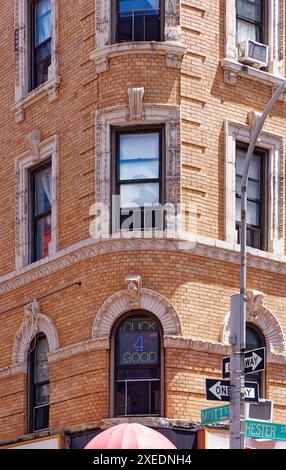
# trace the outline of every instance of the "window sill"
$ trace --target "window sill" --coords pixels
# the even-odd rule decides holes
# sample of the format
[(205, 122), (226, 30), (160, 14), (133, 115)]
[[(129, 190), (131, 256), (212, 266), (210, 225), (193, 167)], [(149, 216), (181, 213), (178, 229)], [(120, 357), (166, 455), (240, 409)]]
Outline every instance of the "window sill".
[(58, 90), (61, 79), (58, 75), (54, 78), (49, 80), (30, 92), (20, 100), (15, 103), (12, 108), (12, 111), (15, 112), (15, 122), (17, 123), (22, 122), (25, 118), (25, 109), (32, 105), (41, 99), (48, 94), (48, 100), (50, 104), (58, 99)]
[(224, 82), (232, 85), (236, 85), (238, 77), (239, 76), (253, 80), (272, 87), (279, 87), (285, 79), (281, 76), (275, 75), (240, 63), (234, 60), (226, 59), (221, 60), (221, 65), (224, 71)]
[(187, 50), (186, 48), (173, 41), (157, 42), (150, 41), (152, 42), (131, 42), (112, 44), (102, 48), (94, 50), (89, 57), (96, 62), (96, 72), (99, 74), (108, 70), (109, 68), (109, 61), (111, 58), (123, 55), (143, 54), (149, 53), (153, 54), (164, 55), (166, 59), (166, 66), (173, 68), (180, 69), (181, 67), (183, 57)]

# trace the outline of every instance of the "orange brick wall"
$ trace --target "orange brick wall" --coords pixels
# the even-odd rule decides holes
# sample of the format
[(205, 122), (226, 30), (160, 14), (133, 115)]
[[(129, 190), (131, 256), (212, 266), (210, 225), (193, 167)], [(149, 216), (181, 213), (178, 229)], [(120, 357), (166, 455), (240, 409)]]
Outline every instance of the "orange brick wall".
[[(59, 135), (59, 250), (89, 238), (90, 206), (95, 202), (95, 110), (128, 103), (127, 90), (129, 86), (145, 86), (144, 103), (181, 104), (182, 202), (198, 204), (198, 234), (224, 240), (224, 119), (245, 124), (248, 111), (262, 111), (272, 92), (272, 88), (255, 82), (240, 77), (235, 87), (225, 83), (219, 62), (224, 56), (224, 1), (204, 1), (190, 0), (181, 2), (182, 43), (188, 48), (180, 70), (166, 67), (164, 56), (149, 53), (111, 59), (109, 71), (98, 75), (90, 54), (95, 46), (95, 0), (60, 0), (59, 5), (59, 72), (62, 80), (59, 91), (59, 100), (49, 104), (45, 97), (27, 109), (24, 121), (16, 125), (12, 108), (14, 101), (13, 2), (0, 1), (0, 30), (4, 47), (1, 51), (0, 65), (4, 86), (0, 86), (0, 201), (0, 288), (5, 276), (15, 271), (15, 158), (27, 150), (26, 135), (36, 129), (41, 129), (42, 141), (55, 134)], [(90, 339), (93, 322), (100, 307), (108, 297), (125, 288), (124, 277), (131, 273), (141, 274), (144, 287), (161, 293), (172, 303), (180, 319), (185, 337), (218, 343), (222, 325), (229, 308), (229, 296), (239, 290), (239, 265), (181, 252), (150, 250), (122, 251), (107, 252), (25, 283), (0, 296), (0, 311), (22, 304), (80, 279), (83, 284), (42, 300), (42, 312), (52, 318), (57, 328), (61, 349)], [(51, 429), (58, 429), (109, 418), (109, 353), (105, 350), (95, 350), (51, 363)], [(210, 405), (205, 399), (204, 378), (220, 376), (220, 356), (203, 352), (165, 348), (165, 415), (169, 418), (199, 421), (201, 409)], [(0, 377), (0, 441), (17, 438), (26, 433), (27, 414), (26, 374), (18, 374), (11, 377)], [(250, 268), (248, 272), (248, 288), (265, 292), (265, 304), (275, 315), (286, 332), (285, 276), (261, 269)], [(23, 307), (0, 316), (0, 369), (11, 366), (14, 339), (23, 319)], [(286, 421), (285, 380), (285, 365), (270, 364), (267, 371), (267, 396), (275, 400), (275, 421)], [(265, 130), (286, 136), (285, 103), (279, 102), (265, 125)]]

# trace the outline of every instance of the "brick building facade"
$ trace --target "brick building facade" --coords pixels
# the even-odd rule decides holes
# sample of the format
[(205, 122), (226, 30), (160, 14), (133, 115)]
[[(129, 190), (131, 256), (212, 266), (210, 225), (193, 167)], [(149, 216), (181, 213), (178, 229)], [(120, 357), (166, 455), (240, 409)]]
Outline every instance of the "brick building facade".
[[(124, 2), (84, 0), (2, 1), (0, 22), (2, 39), (0, 104), (1, 152), (0, 181), (1, 195), (0, 230), (0, 443), (4, 444), (61, 433), (66, 446), (80, 433), (91, 433), (117, 422), (130, 420), (171, 431), (184, 428), (192, 442), (200, 419), (200, 410), (210, 405), (205, 398), (205, 377), (221, 377), (221, 359), (229, 354), (228, 332), (229, 297), (239, 290), (239, 252), (236, 211), (239, 195), (236, 187), (238, 150), (248, 143), (253, 125), (285, 74), (285, 9), (283, 0), (256, 1), (255, 22), (246, 10), (242, 16), (235, 0), (171, 0), (143, 2), (144, 13), (129, 16)], [(264, 377), (259, 377), (261, 395), (274, 401), (274, 422), (286, 423), (286, 356), (285, 341), (286, 321), (285, 190), (284, 141), (286, 134), (285, 101), (284, 97), (278, 102), (265, 125), (257, 147), (259, 181), (253, 180), (253, 191), (259, 191), (251, 201), (257, 222), (249, 224), (248, 273), (249, 304), (248, 326), (267, 348), (267, 370)], [(174, 236), (144, 236), (136, 231), (111, 237), (93, 238), (97, 203), (111, 206), (113, 191), (123, 194), (124, 181), (115, 178), (120, 136), (160, 136), (160, 173), (143, 184), (161, 185), (160, 202), (182, 205), (185, 218), (195, 212), (185, 231)], [(126, 382), (124, 392), (118, 384), (120, 328), (128, 317), (155, 321), (159, 362), (156, 379), (148, 377), (149, 411), (136, 413), (130, 406)], [(38, 399), (32, 394), (31, 362), (39, 338), (46, 339), (47, 361), (44, 365), (49, 390), (39, 389), (48, 396), (48, 422), (44, 429), (36, 429), (32, 422)], [(236, 38), (251, 30), (249, 39), (269, 46), (267, 66), (246, 65), (239, 55)], [(38, 214), (34, 197), (39, 178), (47, 206)], [(138, 23), (145, 21), (144, 32)]]

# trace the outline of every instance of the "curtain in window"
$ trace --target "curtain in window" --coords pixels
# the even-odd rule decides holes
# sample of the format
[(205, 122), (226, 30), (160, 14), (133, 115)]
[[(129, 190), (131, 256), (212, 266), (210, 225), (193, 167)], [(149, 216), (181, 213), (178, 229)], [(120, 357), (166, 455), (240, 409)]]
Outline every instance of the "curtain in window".
[(50, 0), (42, 0), (36, 4), (36, 46), (41, 44), (51, 37), (51, 9)]
[(52, 205), (52, 201), (51, 188), (52, 186), (50, 169), (46, 170), (48, 171), (42, 173), (41, 176), (41, 180), (44, 191), (45, 194), (50, 204), (51, 205)]

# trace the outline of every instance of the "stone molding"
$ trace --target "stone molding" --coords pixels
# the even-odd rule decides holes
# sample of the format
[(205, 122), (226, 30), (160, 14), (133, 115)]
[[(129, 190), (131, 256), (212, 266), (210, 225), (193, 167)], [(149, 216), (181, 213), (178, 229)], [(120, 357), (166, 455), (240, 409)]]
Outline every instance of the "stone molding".
[(129, 88), (128, 88), (129, 110), (129, 119), (133, 120), (136, 119), (140, 120), (143, 115), (143, 103), (144, 91), (144, 87), (131, 87)]
[(58, 90), (60, 79), (58, 72), (58, 0), (51, 0), (51, 64), (48, 71), (48, 81), (41, 85), (37, 88), (29, 92), (29, 53), (28, 40), (29, 36), (28, 25), (28, 0), (14, 0), (14, 34), (15, 66), (16, 70), (15, 77), (15, 105), (11, 108), (15, 113), (15, 119), (17, 124), (25, 119), (25, 109), (46, 95), (49, 97), (49, 103), (58, 99)]
[[(43, 142), (39, 142), (39, 139), (32, 139), (34, 142), (34, 147), (37, 147), (37, 151), (31, 151), (31, 145), (29, 151), (17, 157), (15, 161), (16, 191), (16, 221), (15, 225), (16, 229), (16, 269), (20, 269), (29, 264), (29, 218), (28, 209), (29, 205), (28, 200), (29, 196), (28, 191), (29, 181), (28, 174), (35, 164), (46, 160), (51, 159), (52, 185), (52, 203), (51, 228), (52, 232), (51, 237), (51, 241), (49, 245), (49, 256), (57, 252), (58, 234), (58, 189), (59, 155), (59, 142), (58, 136), (53, 136)], [(28, 134), (26, 139), (30, 139), (31, 134)]]
[(246, 66), (237, 62), (238, 57), (236, 35), (236, 0), (227, 0), (225, 3), (225, 58), (222, 65), (225, 70), (225, 81), (231, 84), (235, 84), (236, 80), (234, 76), (242, 75), (262, 81), (266, 84), (271, 84), (271, 81), (281, 77), (282, 80), (284, 76), (284, 11), (283, 0), (265, 0), (265, 3), (268, 3), (267, 8), (269, 12), (267, 29), (268, 30), (269, 62), (269, 73)]
[[(166, 335), (164, 338), (164, 348), (176, 349), (180, 349), (211, 354), (223, 357), (231, 354), (231, 348), (228, 344), (220, 342), (214, 342), (178, 336)], [(89, 340), (60, 349), (48, 353), (48, 362), (51, 364), (82, 354), (97, 350), (110, 350), (110, 342), (109, 338), (99, 338), (97, 339)], [(0, 369), (0, 379), (10, 377), (18, 374), (27, 372), (26, 363), (13, 365)], [(272, 353), (268, 351), (267, 356), (267, 363), (277, 365), (286, 365), (286, 358), (285, 354), (280, 354)]]
[(109, 338), (98, 338), (100, 339), (95, 339), (79, 343), (51, 352), (47, 354), (49, 363), (53, 363), (62, 360), (67, 359), (74, 356), (86, 353), (91, 351), (98, 350), (109, 350)]
[[(240, 259), (239, 251), (240, 247), (237, 244), (200, 236), (192, 237), (191, 240), (158, 239), (142, 239), (142, 237), (133, 237), (131, 233), (129, 238), (123, 238), (114, 240), (96, 241), (89, 239), (83, 241), (66, 249), (59, 251), (45, 259), (36, 262), (16, 271), (5, 275), (0, 278), (0, 295), (3, 295), (23, 286), (79, 263), (99, 255), (108, 254), (114, 252), (143, 251), (150, 251), (183, 252), (191, 255), (203, 257), (217, 261), (239, 265)], [(271, 253), (265, 252), (248, 247), (247, 266), (256, 269), (262, 270), (276, 274), (282, 275), (286, 275), (286, 256), (277, 256)]]
[(181, 169), (180, 146), (180, 122), (180, 106), (176, 105), (172, 105), (144, 104), (144, 115), (139, 119), (129, 119), (129, 106), (120, 105), (97, 111), (96, 116), (96, 203), (105, 205), (105, 207), (111, 207), (110, 193), (111, 177), (111, 133), (112, 127), (120, 127), (134, 125), (165, 124), (166, 154), (166, 168), (165, 172), (166, 190), (166, 203), (169, 202), (176, 204), (180, 202), (180, 181)]
[[(172, 304), (161, 294), (152, 290), (144, 288), (141, 288), (139, 309), (145, 310), (155, 315), (161, 323), (164, 335), (172, 335), (181, 336), (182, 330), (180, 320), (176, 311)], [(95, 318), (92, 330), (92, 338), (109, 338), (114, 324), (123, 314), (129, 312), (132, 314), (132, 310), (130, 308), (130, 297), (127, 289), (115, 293), (107, 299), (100, 308)]]
[(49, 347), (49, 351), (56, 351), (59, 347), (59, 341), (57, 331), (53, 320), (49, 317), (41, 312), (41, 304), (35, 300), (24, 307), (24, 315), (22, 323), (18, 331), (17, 332), (14, 340), (12, 356), (12, 363), (15, 367), (20, 364), (25, 365), (27, 361), (28, 353), (30, 347), (31, 341), (35, 338), (38, 333), (44, 333), (48, 341)]
[(155, 54), (165, 56), (165, 63), (167, 67), (181, 69), (182, 61), (188, 49), (174, 41), (167, 41), (165, 42), (147, 42), (119, 43), (108, 45), (102, 48), (93, 50), (90, 55), (91, 60), (95, 60), (96, 69), (96, 73), (99, 74), (109, 70), (110, 62), (112, 58), (129, 55), (148, 54)]
[[(275, 358), (284, 358), (283, 363), (286, 358), (286, 346), (284, 334), (280, 323), (276, 317), (267, 307), (263, 305), (263, 296), (259, 292), (260, 295), (253, 297), (251, 302), (247, 302), (247, 306), (246, 321), (258, 327), (265, 338), (267, 351), (271, 362), (275, 362)], [(220, 341), (224, 344), (229, 344), (230, 328), (230, 311), (224, 321), (221, 332)], [(253, 308), (254, 304), (256, 304), (255, 308)]]
[[(281, 76), (279, 76), (242, 64), (234, 60), (228, 59), (223, 59), (221, 62), (221, 66), (224, 72), (224, 82), (231, 85), (236, 85), (238, 77), (243, 77), (273, 88), (277, 88), (281, 85), (284, 80)], [(284, 93), (284, 100), (286, 99)]]
[[(284, 254), (284, 184), (284, 140), (283, 136), (278, 135), (262, 131), (259, 137), (257, 146), (262, 149), (266, 149), (268, 153), (267, 171), (269, 176), (267, 208), (268, 206), (268, 231), (267, 235), (268, 243), (268, 251), (273, 253), (279, 256)], [(225, 121), (225, 237), (227, 241), (235, 243), (237, 239), (235, 219), (236, 190), (235, 175), (236, 147), (236, 141), (249, 143), (251, 132), (251, 126), (243, 125), (235, 122)], [(248, 114), (248, 119), (257, 119), (257, 114), (249, 116)]]

